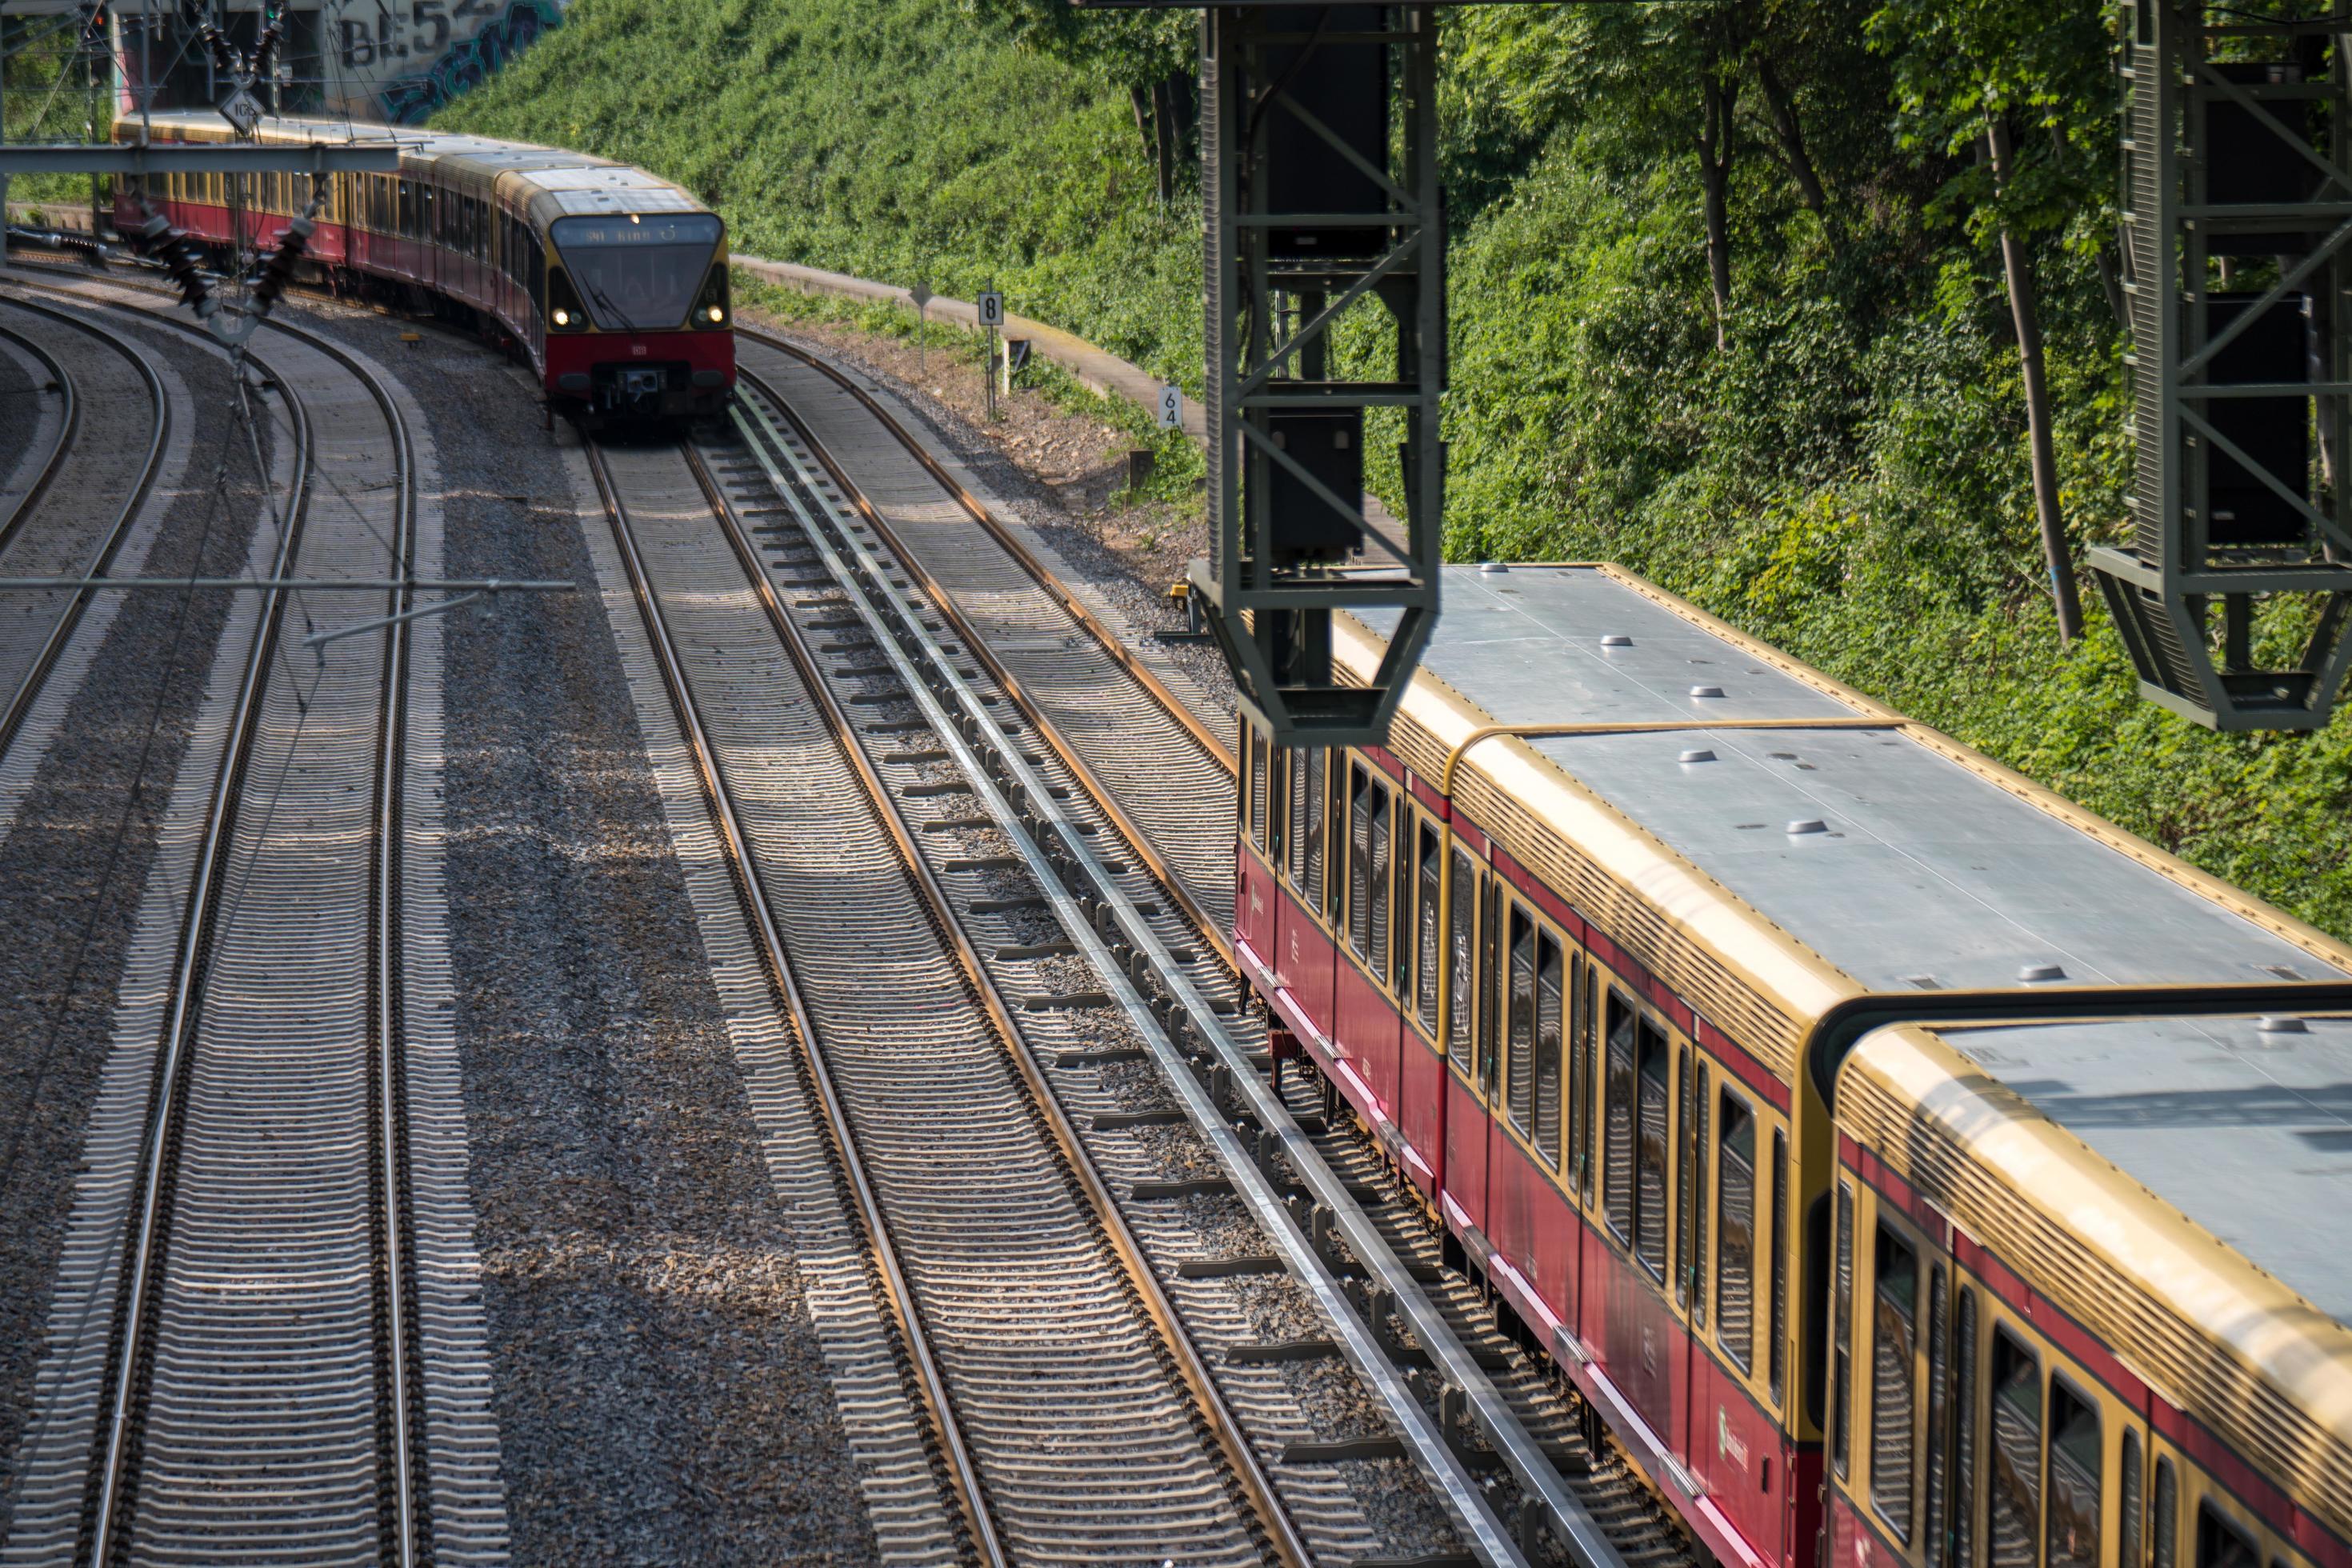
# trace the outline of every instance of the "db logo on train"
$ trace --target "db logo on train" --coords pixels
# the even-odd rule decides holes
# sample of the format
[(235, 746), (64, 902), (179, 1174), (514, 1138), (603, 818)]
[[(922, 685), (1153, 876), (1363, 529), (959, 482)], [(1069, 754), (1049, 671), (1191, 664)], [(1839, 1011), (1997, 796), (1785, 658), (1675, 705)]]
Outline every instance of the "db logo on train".
[(1747, 1445), (1738, 1439), (1732, 1431), (1726, 1411), (1718, 1405), (1717, 1419), (1717, 1438), (1718, 1455), (1744, 1472), (1748, 1468), (1748, 1452)]

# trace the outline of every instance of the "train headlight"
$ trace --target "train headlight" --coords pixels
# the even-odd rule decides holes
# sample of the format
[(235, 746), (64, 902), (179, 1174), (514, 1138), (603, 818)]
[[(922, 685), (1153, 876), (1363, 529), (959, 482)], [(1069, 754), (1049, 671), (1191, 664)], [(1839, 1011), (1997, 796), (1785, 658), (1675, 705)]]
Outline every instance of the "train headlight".
[(552, 323), (560, 328), (571, 325), (572, 318), (570, 312), (562, 309), (557, 309), (552, 313)]
[(715, 324), (723, 322), (726, 315), (723, 307), (712, 305), (706, 310), (707, 320)]

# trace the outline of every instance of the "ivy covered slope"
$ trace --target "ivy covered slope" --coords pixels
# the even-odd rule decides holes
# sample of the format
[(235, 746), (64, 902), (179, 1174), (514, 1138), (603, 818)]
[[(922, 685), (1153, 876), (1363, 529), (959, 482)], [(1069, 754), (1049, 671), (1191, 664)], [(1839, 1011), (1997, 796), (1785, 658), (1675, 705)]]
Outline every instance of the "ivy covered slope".
[[(1685, 0), (1658, 5), (1466, 7), (1447, 13), (1448, 176), (1454, 208), (1451, 555), (1614, 559), (2337, 935), (2352, 935), (2352, 724), (2308, 737), (2217, 737), (2140, 702), (2095, 594), (2083, 637), (2062, 649), (2037, 526), (2012, 287), (2027, 288), (2043, 336), (2060, 513), (2071, 552), (2120, 533), (2128, 467), (2117, 322), (2105, 277), (2114, 239), (2107, 5), (2026, 0)], [(1072, 13), (1048, 0), (577, 0), (563, 29), (444, 118), (450, 125), (596, 150), (681, 179), (726, 213), (740, 249), (963, 294), (993, 279), (1024, 309), (1197, 384), (1200, 328), (1188, 20)]]

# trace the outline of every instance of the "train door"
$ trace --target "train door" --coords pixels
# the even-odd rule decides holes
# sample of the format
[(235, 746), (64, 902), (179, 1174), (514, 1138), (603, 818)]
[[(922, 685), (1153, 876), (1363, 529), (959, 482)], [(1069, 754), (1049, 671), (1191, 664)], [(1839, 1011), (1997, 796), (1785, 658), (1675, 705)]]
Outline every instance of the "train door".
[(1445, 1184), (1468, 1225), (1489, 1234), (1488, 1106), (1483, 1086), (1494, 1039), (1494, 1008), (1489, 995), (1494, 963), (1494, 882), (1470, 844), (1457, 837), (1451, 854), (1449, 960), (1452, 966), (1445, 1130), (1444, 1172)]
[(1685, 1336), (1673, 1301), (1671, 1249), (1674, 1225), (1672, 1106), (1677, 1038), (1670, 1026), (1603, 969), (1600, 1218), (1608, 1241), (1592, 1247), (1584, 1310), (1587, 1323), (1592, 1323), (1612, 1377), (1661, 1447), (1675, 1447), (1675, 1384), (1685, 1365), (1678, 1341)]
[(1698, 1452), (1700, 1430), (1699, 1412), (1710, 1384), (1713, 1363), (1703, 1344), (1706, 1319), (1705, 1229), (1708, 1219), (1704, 1173), (1713, 1152), (1706, 1140), (1712, 1108), (1706, 1101), (1712, 1075), (1704, 1057), (1687, 1040), (1677, 1043), (1675, 1133), (1675, 1233), (1674, 1246), (1674, 1300), (1685, 1329), (1676, 1352), (1680, 1361), (1672, 1443), (1686, 1462)]

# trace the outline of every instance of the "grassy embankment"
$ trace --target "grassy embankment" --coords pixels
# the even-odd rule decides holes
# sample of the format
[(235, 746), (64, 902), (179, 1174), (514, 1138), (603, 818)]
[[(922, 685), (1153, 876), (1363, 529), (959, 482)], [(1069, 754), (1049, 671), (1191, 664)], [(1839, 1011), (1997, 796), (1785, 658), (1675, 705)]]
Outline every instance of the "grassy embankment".
[[(1574, 6), (1538, 19), (1506, 7), (1461, 22), (1448, 71), (1456, 131), (1450, 552), (1458, 557), (1612, 557), (2328, 931), (2352, 936), (2352, 872), (2346, 826), (2352, 722), (2310, 737), (2218, 737), (2140, 703), (2101, 608), (2075, 649), (2059, 650), (2036, 545), (2015, 354), (1997, 261), (1982, 230), (1948, 217), (1934, 191), (1952, 165), (1891, 136), (1885, 30), (1864, 45), (1865, 5), (1816, 50), (1822, 86), (1797, 89), (1832, 199), (1827, 222), (1801, 204), (1757, 110), (1730, 184), (1735, 310), (1717, 350), (1686, 133), (1635, 134), (1643, 112), (1606, 100), (1658, 89), (1618, 81)], [(1125, 94), (1090, 70), (1007, 47), (952, 0), (579, 0), (562, 30), (444, 119), (450, 125), (591, 149), (682, 180), (729, 216), (739, 249), (965, 295), (993, 281), (1019, 310), (1067, 326), (1157, 371), (1198, 384), (1197, 209), (1160, 210)], [(2064, 503), (2078, 545), (2119, 531), (2126, 466), (2119, 351), (2085, 242), (2059, 228), (2040, 247)]]

